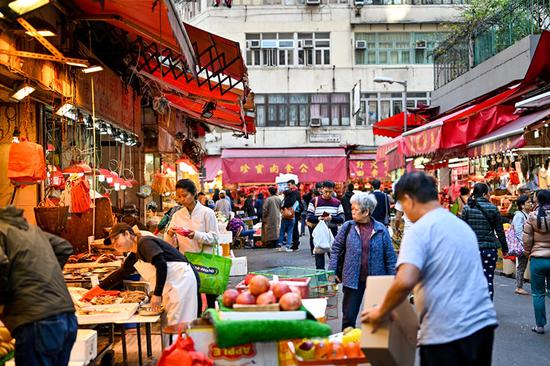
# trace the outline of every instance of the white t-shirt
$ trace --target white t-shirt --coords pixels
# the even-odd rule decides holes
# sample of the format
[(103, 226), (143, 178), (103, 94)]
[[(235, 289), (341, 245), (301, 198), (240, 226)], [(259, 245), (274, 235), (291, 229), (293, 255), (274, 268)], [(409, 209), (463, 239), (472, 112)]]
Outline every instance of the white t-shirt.
[(395, 205), (395, 209), (398, 211), (403, 212), (404, 228), (403, 233), (407, 232), (413, 224), (414, 223), (410, 220), (408, 218), (404, 212), (402, 206), (398, 200)]
[(420, 325), (419, 345), (443, 344), (466, 337), (485, 327), (497, 324), (495, 309), (489, 296), (488, 285), (483, 273), (476, 236), (469, 226), (446, 209), (438, 208), (429, 212), (411, 226), (403, 238), (397, 263), (397, 267), (405, 263), (415, 265), (421, 272), (421, 280), (414, 289), (416, 310), (419, 316)]

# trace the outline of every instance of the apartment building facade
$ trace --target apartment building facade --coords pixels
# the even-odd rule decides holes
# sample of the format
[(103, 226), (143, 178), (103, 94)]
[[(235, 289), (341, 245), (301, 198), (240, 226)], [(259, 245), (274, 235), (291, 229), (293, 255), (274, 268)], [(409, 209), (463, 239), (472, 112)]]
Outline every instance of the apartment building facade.
[(246, 139), (229, 133), (215, 132), (207, 142), (207, 151), (213, 155), (222, 148), (241, 147), (259, 148), (274, 147), (330, 147), (352, 145), (374, 146), (384, 140), (372, 134), (372, 124), (403, 111), (403, 88), (400, 84), (374, 83), (374, 77), (384, 76), (408, 82), (407, 104), (409, 108), (430, 104), (430, 95), (434, 87), (432, 51), (451, 31), (451, 24), (458, 21), (465, 6), (465, 0), (235, 0), (229, 8), (224, 2), (218, 4), (200, 1), (179, 3), (180, 13), (187, 22), (211, 32), (239, 42), (247, 63), (250, 85), (255, 94), (257, 134)]

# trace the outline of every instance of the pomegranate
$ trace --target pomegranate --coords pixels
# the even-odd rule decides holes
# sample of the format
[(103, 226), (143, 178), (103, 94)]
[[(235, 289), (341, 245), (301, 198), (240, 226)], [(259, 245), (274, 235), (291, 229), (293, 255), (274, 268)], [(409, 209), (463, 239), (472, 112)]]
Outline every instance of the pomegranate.
[(237, 290), (233, 289), (228, 289), (223, 293), (223, 297), (222, 302), (225, 307), (233, 307), (233, 306), (236, 302), (239, 293)]
[(287, 283), (281, 282), (277, 282), (273, 284), (273, 289), (272, 287), (273, 293), (277, 299), (279, 299), (285, 294), (291, 292), (291, 290)]
[(275, 304), (277, 301), (277, 300), (271, 291), (269, 291), (262, 294), (257, 297), (256, 304), (261, 305)]
[(238, 295), (236, 299), (236, 303), (242, 305), (253, 305), (256, 303), (256, 299), (254, 295), (252, 295), (249, 291), (245, 291)]
[(282, 310), (287, 311), (293, 311), (298, 310), (301, 306), (302, 305), (301, 298), (300, 296), (294, 293), (290, 292), (285, 294), (280, 298), (279, 303)]
[(250, 281), (248, 287), (249, 285), (249, 290), (252, 295), (257, 296), (270, 290), (270, 284), (268, 279), (264, 276), (260, 275), (255, 275)]
[(256, 276), (253, 274), (247, 274), (244, 280), (244, 284), (249, 286), (250, 280), (254, 277)]
[(300, 289), (294, 286), (290, 286), (290, 288), (291, 292), (296, 294), (300, 296), (301, 298), (301, 293)]

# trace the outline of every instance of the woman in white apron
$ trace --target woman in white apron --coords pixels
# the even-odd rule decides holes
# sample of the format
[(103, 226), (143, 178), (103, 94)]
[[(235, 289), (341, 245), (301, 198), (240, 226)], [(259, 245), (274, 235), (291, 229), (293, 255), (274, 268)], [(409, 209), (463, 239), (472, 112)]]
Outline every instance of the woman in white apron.
[(110, 275), (85, 295), (84, 300), (104, 290), (108, 290), (121, 284), (123, 280), (136, 271), (155, 288), (152, 295), (150, 304), (153, 311), (159, 311), (162, 305), (164, 310), (162, 317), (162, 326), (174, 325), (183, 322), (189, 322), (197, 318), (200, 314), (201, 304), (200, 295), (198, 291), (200, 282), (198, 274), (194, 268), (178, 250), (161, 239), (154, 236), (143, 235), (137, 230), (124, 223), (115, 224), (105, 242), (106, 246), (112, 243), (119, 252), (129, 252), (121, 268)]

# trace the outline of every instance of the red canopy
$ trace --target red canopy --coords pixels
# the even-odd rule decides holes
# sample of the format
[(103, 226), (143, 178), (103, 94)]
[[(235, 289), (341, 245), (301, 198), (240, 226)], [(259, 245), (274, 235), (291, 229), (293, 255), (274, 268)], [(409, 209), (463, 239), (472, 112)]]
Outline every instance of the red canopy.
[[(404, 130), (404, 112), (402, 112), (393, 116), (380, 121), (374, 124), (373, 129), (373, 133), (376, 135), (388, 137), (396, 137), (402, 134)], [(425, 119), (418, 114), (408, 113), (407, 116), (407, 129), (411, 129), (420, 126), (425, 123)]]
[(297, 175), (300, 182), (317, 182), (329, 179), (339, 182), (346, 181), (347, 175), (345, 167), (346, 157), (344, 148), (286, 148), (284, 149), (224, 149), (222, 153), (222, 172), (223, 182), (228, 184), (249, 183), (275, 183), (275, 178), (280, 174), (291, 173)]
[(361, 178), (369, 180), (372, 179), (379, 179), (381, 180), (386, 178), (386, 163), (376, 161), (376, 154), (349, 154), (348, 166), (350, 178)]

